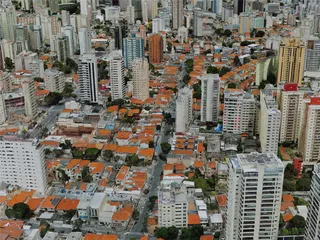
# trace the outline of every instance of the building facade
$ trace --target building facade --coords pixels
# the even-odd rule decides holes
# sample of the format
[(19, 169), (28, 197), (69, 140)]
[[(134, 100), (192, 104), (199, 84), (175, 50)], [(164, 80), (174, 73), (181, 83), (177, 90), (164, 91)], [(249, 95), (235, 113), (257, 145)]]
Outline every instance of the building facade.
[(138, 58), (144, 57), (144, 42), (143, 38), (135, 36), (137, 35), (133, 33), (128, 37), (123, 39), (123, 47), (124, 65), (125, 67), (131, 69), (132, 67), (132, 63), (134, 59), (140, 57)]
[(115, 51), (111, 53), (112, 57), (112, 58), (110, 62), (110, 76), (111, 92), (112, 100), (121, 99), (125, 98), (125, 90), (124, 69), (124, 62), (121, 51)]
[(281, 201), (282, 199), (282, 188), (284, 173), (284, 167), (281, 160), (274, 154), (254, 153), (248, 154), (238, 154), (235, 156), (230, 156), (228, 166), (229, 171), (228, 178), (227, 208), (226, 213), (226, 225), (225, 232), (226, 240), (243, 239), (277, 239)]
[(192, 89), (185, 87), (179, 91), (177, 100), (176, 101), (176, 132), (186, 132), (189, 130), (189, 126), (192, 120)]
[(280, 46), (278, 62), (278, 72), (277, 83), (283, 82), (290, 83), (296, 83), (300, 86), (302, 81), (303, 75), (304, 66), (305, 52), (305, 45), (300, 39), (296, 38), (286, 38), (281, 42)]
[(149, 38), (149, 61), (153, 64), (159, 64), (162, 62), (163, 56), (163, 52), (164, 46), (162, 36), (159, 34), (152, 34)]
[(218, 122), (219, 112), (219, 108), (220, 86), (220, 79), (218, 74), (206, 74), (201, 77), (201, 110), (201, 122), (212, 122), (216, 123)]
[(308, 40), (307, 43), (306, 50), (305, 67), (305, 71), (315, 71), (315, 72), (320, 70), (320, 40)]
[(98, 101), (98, 75), (97, 64), (96, 59), (94, 54), (83, 54), (81, 57), (81, 63), (79, 64), (78, 71), (80, 90), (80, 97), (82, 101), (87, 101), (93, 103), (97, 103)]
[(65, 77), (64, 73), (54, 69), (46, 69), (44, 73), (44, 81), (45, 87), (46, 89), (52, 91), (50, 92), (55, 92), (62, 93), (65, 87)]
[(31, 118), (35, 118), (38, 114), (37, 104), (35, 92), (35, 87), (34, 80), (32, 79), (27, 79), (22, 82), (22, 86), (24, 98), (25, 106), (25, 115)]
[(133, 97), (136, 98), (143, 100), (149, 98), (149, 64), (147, 59), (145, 58), (135, 58), (132, 64), (133, 88)]
[(182, 26), (184, 25), (183, 22), (184, 18), (183, 13), (183, 0), (173, 0), (172, 3), (172, 27), (173, 29), (177, 29)]

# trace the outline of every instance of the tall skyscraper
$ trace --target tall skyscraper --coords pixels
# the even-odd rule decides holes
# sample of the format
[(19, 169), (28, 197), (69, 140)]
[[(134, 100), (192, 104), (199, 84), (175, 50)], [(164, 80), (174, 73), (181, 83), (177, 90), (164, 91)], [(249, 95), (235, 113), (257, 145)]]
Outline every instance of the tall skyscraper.
[(97, 64), (96, 59), (94, 54), (83, 54), (81, 57), (81, 62), (78, 67), (79, 84), (80, 88), (80, 97), (82, 101), (88, 101), (92, 103), (97, 103), (98, 101), (98, 75)]
[(63, 26), (67, 26), (71, 24), (70, 21), (70, 12), (66, 10), (62, 10), (61, 12), (62, 24)]
[(225, 103), (223, 119), (223, 131), (229, 133), (237, 134), (246, 133), (252, 136), (255, 132), (256, 128), (256, 116), (257, 110), (256, 101), (253, 95), (249, 93), (245, 93), (242, 89), (227, 89), (225, 92)]
[(51, 14), (53, 13), (57, 13), (59, 12), (59, 8), (58, 1), (54, 0), (49, 0), (48, 3)]
[(138, 58), (144, 57), (144, 41), (141, 37), (137, 37), (136, 34), (132, 33), (129, 37), (123, 39), (123, 47), (124, 63), (125, 67), (131, 69), (132, 67), (132, 62), (134, 59), (140, 57)]
[(152, 21), (152, 33), (159, 33), (161, 31), (165, 30), (165, 20), (161, 18), (156, 17), (156, 19), (155, 17)]
[(202, 92), (201, 97), (201, 122), (212, 122), (217, 123), (218, 121), (219, 111), (219, 107), (220, 85), (220, 79), (218, 74), (206, 74), (202, 76), (201, 77), (201, 88)]
[(226, 225), (225, 232), (226, 240), (245, 239), (277, 239), (278, 233), (280, 210), (282, 195), (282, 188), (284, 173), (284, 167), (281, 161), (276, 154), (254, 153), (248, 154), (239, 154), (229, 157), (228, 191), (227, 196)]
[(308, 40), (307, 43), (305, 63), (305, 71), (320, 71), (320, 40)]
[(72, 56), (73, 56), (75, 47), (74, 44), (74, 29), (72, 25), (66, 25), (68, 26), (63, 26), (62, 29), (63, 33), (68, 37), (69, 51), (69, 55)]
[(44, 79), (45, 89), (49, 90), (52, 92), (57, 92), (62, 93), (65, 87), (65, 77), (64, 73), (54, 69), (46, 69), (44, 73)]
[(80, 0), (80, 9), (81, 15), (88, 15), (88, 7), (89, 3), (88, 5), (88, 0)]
[(81, 54), (90, 53), (91, 51), (91, 37), (90, 33), (87, 28), (80, 28), (79, 35), (80, 53)]
[(142, 0), (142, 4), (141, 2), (142, 8), (142, 21), (144, 22), (146, 21), (147, 23), (148, 19), (148, 1), (146, 0)]
[(14, 5), (9, 7), (5, 8), (0, 8), (0, 23), (1, 29), (0, 27), (2, 38), (3, 39), (13, 41), (15, 40), (14, 31), (15, 30), (14, 26), (15, 26), (17, 22), (16, 17), (16, 13)]
[(151, 19), (154, 19), (158, 14), (158, 0), (153, 0), (149, 1), (150, 5), (149, 9), (150, 9), (149, 17), (150, 15)]
[(162, 36), (159, 34), (152, 34), (149, 38), (149, 59), (152, 64), (158, 64), (162, 62), (163, 56), (163, 52), (164, 46)]
[(7, 117), (7, 112), (5, 104), (4, 97), (2, 91), (4, 90), (1, 90), (0, 93), (0, 124), (2, 124), (6, 121)]
[(306, 101), (301, 114), (302, 120), (301, 135), (298, 142), (299, 146), (299, 150), (303, 153), (305, 163), (306, 162), (318, 162), (320, 159), (320, 139), (319, 135), (320, 129), (320, 97), (311, 97), (309, 101)]
[(281, 81), (288, 83), (296, 83), (300, 86), (302, 81), (303, 75), (304, 64), (305, 54), (305, 47), (304, 43), (299, 40), (301, 39), (295, 38), (285, 38), (280, 45), (278, 65), (278, 74), (277, 81), (278, 85)]
[(25, 115), (29, 117), (34, 118), (38, 115), (37, 106), (37, 102), (35, 94), (35, 87), (34, 80), (32, 79), (27, 79), (22, 82), (22, 87), (24, 96), (25, 106)]
[(298, 91), (298, 84), (284, 84), (283, 90), (281, 92), (280, 106), (281, 116), (280, 142), (289, 141), (295, 141), (299, 139), (299, 134), (302, 106), (304, 94), (304, 91)]
[(58, 60), (62, 62), (65, 62), (67, 58), (69, 58), (71, 57), (70, 53), (69, 42), (69, 37), (62, 33), (54, 37), (53, 41), (55, 52), (56, 50)]
[(245, 12), (246, 8), (245, 10), (246, 4), (246, 0), (233, 0), (234, 9), (234, 13), (240, 15), (240, 13)]
[(189, 87), (185, 87), (179, 91), (177, 100), (176, 101), (176, 132), (188, 132), (190, 123), (191, 123), (192, 119), (192, 89), (187, 88)]
[(261, 147), (263, 153), (273, 153), (277, 154), (278, 150), (278, 145), (280, 129), (281, 121), (281, 113), (274, 98), (273, 94), (274, 90), (269, 88), (269, 86), (265, 86), (267, 87), (261, 92), (260, 101), (260, 123), (259, 132)]
[(245, 13), (241, 13), (239, 17), (240, 23), (240, 27), (239, 32), (240, 34), (244, 34), (251, 31), (250, 27), (251, 25), (250, 21), (250, 17), (249, 14)]
[(125, 90), (124, 69), (124, 62), (121, 51), (117, 50), (119, 51), (113, 51), (111, 54), (112, 60), (111, 58), (110, 65), (110, 76), (111, 92), (112, 100), (121, 99), (125, 98)]
[(135, 22), (135, 15), (134, 6), (131, 5), (131, 4), (127, 6), (127, 7), (128, 23), (130, 24), (134, 24)]
[(133, 86), (133, 97), (143, 100), (147, 99), (149, 96), (149, 64), (147, 59), (145, 58), (137, 58), (133, 60), (132, 66)]
[(172, 28), (176, 30), (183, 25), (184, 16), (183, 15), (183, 0), (172, 0)]
[(46, 163), (44, 158), (43, 149), (37, 140), (33, 139), (28, 139), (20, 138), (16, 136), (3, 136), (0, 142), (0, 146), (2, 150), (0, 154), (0, 181), (8, 184), (17, 185), (24, 189), (31, 190), (35, 190), (42, 193), (45, 193), (48, 187), (47, 182)]
[(202, 37), (203, 35), (203, 10), (198, 8), (199, 9), (194, 9), (193, 20), (193, 34), (197, 37)]
[(306, 226), (305, 236), (304, 240), (320, 240), (320, 210), (319, 206), (320, 186), (320, 164), (318, 163), (314, 165), (313, 178), (312, 176), (311, 188), (309, 194), (309, 198), (311, 199), (307, 202), (309, 203), (308, 208), (308, 213), (307, 217)]

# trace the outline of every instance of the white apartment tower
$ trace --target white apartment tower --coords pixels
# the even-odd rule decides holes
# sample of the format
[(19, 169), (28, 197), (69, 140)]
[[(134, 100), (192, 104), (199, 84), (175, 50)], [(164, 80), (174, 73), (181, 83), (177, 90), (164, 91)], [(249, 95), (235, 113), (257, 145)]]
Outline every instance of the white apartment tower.
[(200, 78), (201, 80), (202, 95), (201, 96), (201, 122), (213, 122), (217, 123), (218, 121), (219, 111), (219, 107), (220, 85), (220, 79), (218, 74), (205, 74)]
[(172, 0), (172, 27), (173, 29), (177, 29), (183, 25), (184, 16), (183, 15), (183, 0)]
[(158, 193), (158, 206), (159, 212), (158, 227), (169, 227), (174, 226), (178, 228), (184, 228), (188, 226), (188, 205), (186, 189), (183, 188), (182, 184), (178, 185), (173, 183), (170, 185), (164, 185)]
[(152, 22), (152, 33), (158, 33), (164, 30), (165, 30), (165, 23), (164, 19), (157, 17), (153, 19)]
[(110, 76), (111, 92), (112, 100), (121, 99), (125, 97), (125, 90), (124, 69), (124, 61), (123, 59), (121, 50), (117, 50), (119, 51), (113, 51), (111, 54), (112, 58), (110, 62)]
[(65, 77), (64, 73), (54, 69), (46, 69), (44, 73), (44, 79), (45, 89), (52, 91), (50, 92), (55, 92), (62, 93), (65, 87)]
[(252, 136), (255, 134), (256, 124), (256, 118), (257, 110), (256, 101), (253, 95), (249, 93), (245, 93), (242, 89), (226, 89), (225, 93), (223, 123), (223, 131), (228, 133), (239, 134), (246, 133)]
[(62, 33), (61, 33), (56, 36), (55, 36), (53, 40), (54, 50), (56, 51), (58, 60), (62, 62), (65, 62), (67, 58), (70, 58), (70, 52), (69, 37)]
[(202, 37), (203, 35), (203, 18), (204, 18), (203, 14), (203, 10), (198, 8), (196, 9), (194, 9), (193, 20), (193, 32), (196, 37)]
[(260, 125), (259, 132), (261, 147), (263, 153), (273, 153), (277, 154), (278, 150), (278, 145), (280, 129), (281, 121), (281, 112), (278, 107), (273, 95), (273, 89), (270, 89), (268, 85), (264, 90), (265, 91), (261, 91), (260, 102)]
[(289, 141), (295, 141), (299, 138), (299, 134), (301, 114), (304, 92), (302, 91), (298, 91), (298, 84), (284, 84), (284, 88), (281, 92), (280, 108), (281, 114), (281, 121), (280, 138), (280, 142)]
[(187, 88), (189, 87), (185, 87), (179, 91), (177, 100), (176, 101), (176, 132), (188, 132), (190, 123), (191, 123), (192, 119), (192, 89)]
[(97, 103), (98, 101), (98, 75), (97, 64), (96, 59), (94, 54), (83, 54), (81, 57), (81, 63), (79, 64), (78, 71), (80, 90), (80, 97), (82, 101), (88, 101), (92, 103)]
[(227, 206), (226, 215), (226, 225), (225, 232), (226, 240), (265, 239), (277, 239), (280, 210), (282, 195), (282, 188), (284, 173), (284, 167), (281, 160), (274, 153), (251, 153), (249, 154), (238, 154), (235, 156), (230, 156), (228, 166), (229, 171), (228, 178)]
[(31, 190), (35, 190), (38, 192), (45, 193), (48, 187), (47, 182), (46, 163), (44, 157), (43, 149), (37, 141), (35, 140), (19, 138), (16, 136), (2, 136), (0, 142), (0, 182), (4, 182), (8, 184), (17, 185), (24, 189)]
[(149, 98), (149, 64), (147, 59), (145, 58), (137, 58), (133, 60), (132, 66), (133, 86), (133, 97), (143, 100)]
[(91, 51), (91, 38), (90, 33), (87, 28), (83, 27), (84, 28), (80, 28), (79, 33), (79, 40), (80, 50), (80, 54), (90, 53)]
[(318, 96), (316, 97), (311, 97), (309, 101), (305, 102), (308, 103), (302, 108), (306, 110), (301, 113), (302, 118), (301, 133), (298, 144), (299, 144), (299, 150), (303, 153), (305, 162), (318, 162), (320, 159), (320, 101), (320, 97)]
[(148, 2), (147, 0), (143, 0), (141, 1), (142, 11), (142, 21), (144, 22), (146, 21), (147, 23), (148, 19)]
[(5, 103), (4, 97), (1, 89), (0, 96), (0, 124), (2, 124), (6, 121), (7, 117), (7, 113)]
[(35, 93), (35, 87), (34, 80), (32, 79), (27, 79), (22, 82), (22, 87), (24, 96), (25, 106), (25, 115), (29, 117), (33, 118), (37, 116), (37, 103)]
[(127, 6), (127, 10), (128, 22), (130, 24), (134, 24), (135, 22), (135, 11), (134, 6), (132, 6), (131, 4)]
[(74, 44), (74, 37), (75, 39), (74, 33), (74, 29), (72, 25), (66, 25), (68, 26), (63, 26), (62, 29), (63, 33), (68, 37), (69, 51), (69, 55), (72, 56), (73, 56), (75, 47)]
[(307, 223), (306, 227), (305, 236), (304, 240), (320, 240), (320, 210), (319, 206), (320, 198), (320, 165), (319, 163), (314, 165), (314, 169), (313, 174), (311, 185), (311, 189), (309, 193), (309, 197), (310, 199), (308, 207), (308, 214), (306, 223)]

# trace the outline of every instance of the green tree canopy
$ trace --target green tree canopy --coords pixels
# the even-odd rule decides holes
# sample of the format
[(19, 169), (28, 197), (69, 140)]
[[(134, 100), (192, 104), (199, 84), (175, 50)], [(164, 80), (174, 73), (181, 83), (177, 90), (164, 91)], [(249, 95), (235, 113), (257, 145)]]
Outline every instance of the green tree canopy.
[(14, 64), (11, 58), (7, 57), (6, 56), (4, 61), (5, 65), (5, 69), (11, 72), (14, 68)]
[(305, 218), (299, 215), (295, 215), (290, 221), (290, 225), (293, 229), (294, 227), (299, 228), (305, 228), (306, 224), (306, 220), (304, 219)]
[(32, 217), (33, 216), (33, 212), (30, 209), (28, 205), (22, 202), (15, 204), (12, 209), (6, 209), (5, 213), (8, 218), (23, 219), (28, 219)]
[(221, 68), (219, 75), (221, 77), (227, 73), (231, 71), (231, 69), (227, 67), (225, 67), (225, 66)]
[(213, 66), (209, 66), (207, 70), (207, 73), (210, 74), (219, 74), (219, 69)]
[(45, 98), (44, 100), (45, 102), (48, 106), (57, 105), (63, 98), (62, 94), (57, 92), (50, 92)]
[(89, 167), (88, 166), (84, 166), (81, 171), (81, 175), (82, 181), (87, 182), (89, 183), (93, 181), (93, 177), (91, 176)]
[(166, 154), (168, 154), (169, 153), (171, 149), (171, 145), (170, 144), (166, 142), (162, 142), (160, 145), (163, 153)]

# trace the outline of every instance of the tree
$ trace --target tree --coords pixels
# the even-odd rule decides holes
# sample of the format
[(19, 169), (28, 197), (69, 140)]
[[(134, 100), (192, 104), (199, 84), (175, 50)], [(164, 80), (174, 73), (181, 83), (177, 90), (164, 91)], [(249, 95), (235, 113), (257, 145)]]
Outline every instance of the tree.
[(139, 157), (135, 154), (130, 154), (132, 155), (128, 155), (125, 160), (127, 165), (130, 166), (137, 166), (139, 165), (141, 161)]
[(219, 239), (221, 234), (219, 233), (221, 232), (215, 232), (214, 237), (214, 239)]
[(201, 93), (202, 95), (201, 86), (198, 82), (197, 84), (193, 85), (194, 95), (193, 93), (193, 98), (200, 99), (201, 99)]
[(58, 175), (58, 179), (63, 183), (67, 182), (68, 180), (69, 182), (70, 177), (66, 174), (65, 170), (64, 170), (60, 168), (57, 169)]
[(221, 77), (227, 73), (231, 71), (231, 69), (227, 67), (225, 67), (225, 66), (221, 68), (219, 75)]
[(5, 213), (8, 218), (23, 219), (29, 219), (33, 216), (33, 212), (30, 209), (28, 205), (22, 202), (14, 204), (14, 205), (12, 209), (6, 209)]
[(267, 82), (274, 85), (275, 83), (276, 85), (277, 79), (274, 73), (269, 73), (267, 76)]
[(255, 37), (263, 37), (265, 34), (265, 32), (260, 30), (256, 33)]
[(247, 46), (253, 43), (251, 42), (246, 40), (242, 42), (239, 44), (242, 46)]
[(103, 154), (103, 156), (106, 160), (110, 160), (113, 156), (114, 155), (112, 151), (110, 150), (105, 150)]
[(171, 149), (171, 145), (170, 144), (166, 142), (162, 142), (160, 145), (163, 153), (166, 154), (168, 154), (169, 153)]
[(45, 149), (44, 150), (44, 154), (47, 155), (51, 154), (53, 152), (49, 149), (47, 148)]
[(92, 161), (96, 160), (99, 154), (100, 154), (100, 150), (96, 148), (89, 148), (85, 150), (85, 158)]
[(63, 97), (67, 98), (71, 97), (72, 94), (74, 90), (72, 87), (73, 86), (67, 85), (64, 89), (62, 93)]
[(266, 80), (262, 80), (259, 85), (259, 89), (264, 89), (266, 87), (267, 83), (267, 81)]
[(284, 174), (284, 178), (287, 179), (293, 179), (297, 177), (298, 175), (298, 171), (294, 168), (293, 164), (289, 163), (288, 163), (285, 169)]
[(227, 29), (224, 31), (224, 35), (227, 37), (230, 37), (232, 34), (231, 30)]
[(235, 56), (234, 61), (235, 66), (241, 66), (242, 65), (240, 60), (238, 56)]
[(183, 81), (186, 85), (188, 83), (191, 78), (187, 73), (183, 78)]
[(81, 175), (82, 181), (89, 183), (93, 181), (93, 177), (91, 176), (89, 167), (88, 166), (84, 166), (81, 171)]
[(186, 70), (189, 74), (193, 69), (194, 63), (194, 60), (192, 59), (188, 59), (184, 62), (186, 69)]
[(40, 77), (34, 77), (34, 79), (32, 79), (36, 82), (44, 82), (44, 80)]
[(95, 51), (104, 51), (106, 50), (102, 47), (100, 46), (96, 48), (95, 47)]
[(155, 235), (157, 238), (162, 238), (166, 240), (168, 239), (168, 229), (164, 227), (159, 228), (156, 232)]
[(48, 106), (57, 105), (63, 98), (62, 94), (57, 92), (50, 92), (45, 98), (44, 100), (45, 102)]
[(288, 229), (284, 228), (282, 228), (281, 231), (281, 235), (284, 236), (290, 235), (290, 231)]
[(174, 226), (172, 226), (168, 228), (168, 240), (173, 240), (177, 239), (179, 233), (179, 229)]
[(249, 57), (245, 57), (247, 58), (244, 58), (244, 64), (246, 64), (250, 62), (251, 61)]
[(213, 66), (209, 66), (207, 70), (207, 73), (210, 74), (219, 74), (219, 69)]
[(61, 149), (54, 149), (53, 152), (56, 158), (57, 158), (61, 157), (64, 153), (65, 152)]
[(149, 148), (154, 148), (154, 143), (155, 142), (151, 141), (149, 143)]
[(286, 179), (284, 179), (283, 186), (283, 190), (286, 191), (296, 191), (296, 188), (295, 181)]
[(167, 51), (171, 51), (172, 50), (172, 46), (173, 46), (171, 42), (167, 42)]
[(190, 232), (190, 240), (199, 240), (204, 233), (204, 230), (202, 226), (198, 225), (195, 225), (191, 227)]
[(154, 72), (155, 68), (153, 64), (151, 63), (149, 63), (149, 70), (152, 72)]
[(125, 102), (124, 99), (118, 99), (114, 100), (108, 105), (111, 106), (117, 105), (119, 108), (119, 109), (123, 106)]
[(77, 72), (78, 68), (78, 64), (72, 59), (70, 58), (66, 58), (66, 63), (65, 63), (72, 71)]
[(237, 85), (236, 83), (230, 83), (229, 85), (228, 83), (228, 88), (230, 88), (234, 89), (238, 86)]
[(7, 57), (6, 56), (4, 61), (5, 65), (5, 69), (11, 72), (14, 68), (14, 64), (11, 58)]
[(299, 179), (296, 183), (296, 187), (297, 191), (309, 191), (311, 186), (311, 179), (309, 178), (303, 177)]
[(305, 218), (299, 215), (295, 215), (290, 221), (290, 224), (291, 228), (295, 228), (293, 227), (300, 228), (305, 228), (306, 222), (306, 220), (304, 219)]
[(84, 154), (83, 155), (83, 151), (79, 149), (76, 148), (72, 150), (72, 155), (74, 159), (82, 159)]
[(215, 30), (215, 34), (220, 35), (222, 35), (224, 32), (222, 28), (219, 28)]

